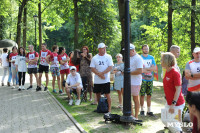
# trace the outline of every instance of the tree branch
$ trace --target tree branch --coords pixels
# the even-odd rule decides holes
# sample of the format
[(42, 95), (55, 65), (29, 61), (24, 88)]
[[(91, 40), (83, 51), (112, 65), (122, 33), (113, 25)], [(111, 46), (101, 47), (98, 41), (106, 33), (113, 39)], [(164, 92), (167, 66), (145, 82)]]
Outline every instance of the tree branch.
[(53, 2), (53, 0), (51, 0), (51, 2), (45, 7), (41, 13), (43, 13)]

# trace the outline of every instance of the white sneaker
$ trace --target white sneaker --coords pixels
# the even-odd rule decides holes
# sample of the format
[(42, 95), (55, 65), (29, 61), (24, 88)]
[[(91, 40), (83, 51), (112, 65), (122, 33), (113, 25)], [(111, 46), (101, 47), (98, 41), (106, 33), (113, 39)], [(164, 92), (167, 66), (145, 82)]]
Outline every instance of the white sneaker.
[(23, 87), (19, 86), (19, 90), (20, 89)]
[(77, 100), (75, 104), (76, 105), (80, 105), (81, 100)]
[(22, 90), (25, 90), (25, 88), (26, 87), (22, 86)]
[(110, 116), (111, 112), (109, 112), (107, 113), (103, 114), (108, 117)]
[(12, 89), (15, 89), (15, 86), (12, 86)]
[(73, 103), (73, 99), (70, 99), (69, 101), (69, 105), (72, 105)]

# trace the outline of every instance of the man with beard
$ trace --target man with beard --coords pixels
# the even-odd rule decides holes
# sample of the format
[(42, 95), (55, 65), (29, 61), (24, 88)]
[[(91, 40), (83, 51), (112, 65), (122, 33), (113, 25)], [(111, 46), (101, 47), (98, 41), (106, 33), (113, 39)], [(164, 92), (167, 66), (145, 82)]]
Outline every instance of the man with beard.
[(143, 60), (143, 65), (144, 69), (143, 67), (142, 79), (142, 83), (140, 93), (140, 104), (141, 108), (140, 115), (143, 116), (144, 116), (145, 111), (144, 110), (144, 101), (145, 93), (147, 96), (147, 114), (145, 115), (150, 116), (151, 116), (155, 117), (152, 111), (151, 110), (151, 98), (153, 90), (153, 81), (154, 77), (153, 75), (153, 71), (156, 70), (156, 65), (154, 57), (151, 55), (149, 55), (149, 46), (146, 44), (142, 46), (142, 48), (143, 54), (141, 56)]

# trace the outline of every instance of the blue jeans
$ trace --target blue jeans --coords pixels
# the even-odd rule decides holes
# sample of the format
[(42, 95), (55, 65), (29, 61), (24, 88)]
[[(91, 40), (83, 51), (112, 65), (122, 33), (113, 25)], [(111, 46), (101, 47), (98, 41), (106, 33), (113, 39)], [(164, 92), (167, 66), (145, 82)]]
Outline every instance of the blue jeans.
[[(9, 71), (8, 82), (11, 83), (12, 78), (12, 74), (11, 67), (9, 67)], [(18, 72), (16, 75), (16, 84), (19, 84), (18, 79)]]

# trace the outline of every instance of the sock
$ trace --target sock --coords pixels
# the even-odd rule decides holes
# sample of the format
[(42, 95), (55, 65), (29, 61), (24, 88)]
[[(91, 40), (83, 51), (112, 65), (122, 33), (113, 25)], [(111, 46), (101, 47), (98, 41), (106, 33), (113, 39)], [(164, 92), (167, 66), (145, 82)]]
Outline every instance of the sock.
[(152, 106), (148, 107), (148, 111), (146, 112), (151, 112), (151, 107)]
[(141, 111), (144, 111), (144, 106), (141, 106)]

